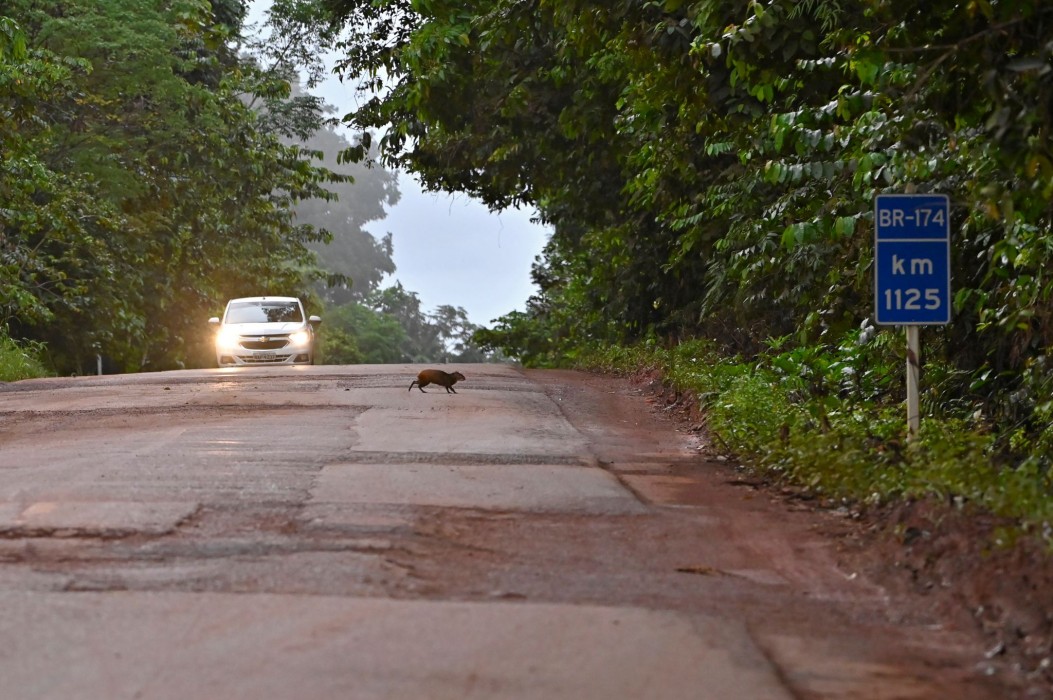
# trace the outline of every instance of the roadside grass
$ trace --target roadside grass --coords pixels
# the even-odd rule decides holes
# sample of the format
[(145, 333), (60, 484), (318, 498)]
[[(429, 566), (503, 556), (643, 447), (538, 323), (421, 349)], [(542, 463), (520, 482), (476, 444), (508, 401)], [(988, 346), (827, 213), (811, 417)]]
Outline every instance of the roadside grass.
[(735, 456), (745, 467), (782, 484), (793, 485), (829, 503), (880, 506), (908, 500), (936, 499), (960, 510), (979, 509), (1013, 524), (998, 531), (994, 545), (1008, 545), (1022, 534), (1036, 535), (1053, 551), (1053, 490), (1050, 463), (1053, 452), (1053, 426), (1025, 438), (997, 430), (964, 407), (924, 417), (916, 440), (906, 442), (905, 409), (892, 388), (903, 380), (890, 363), (859, 352), (857, 338), (837, 348), (806, 348), (784, 353), (776, 341), (768, 352), (750, 361), (722, 356), (711, 344), (694, 340), (668, 349), (655, 345), (591, 348), (578, 355), (579, 368), (626, 374), (645, 370), (658, 371), (669, 388), (695, 396), (716, 446)]
[(0, 329), (0, 381), (14, 381), (31, 378), (50, 376), (51, 373), (47, 370), (43, 361), (44, 346), (38, 343), (24, 342), (20, 343), (8, 337), (7, 333)]

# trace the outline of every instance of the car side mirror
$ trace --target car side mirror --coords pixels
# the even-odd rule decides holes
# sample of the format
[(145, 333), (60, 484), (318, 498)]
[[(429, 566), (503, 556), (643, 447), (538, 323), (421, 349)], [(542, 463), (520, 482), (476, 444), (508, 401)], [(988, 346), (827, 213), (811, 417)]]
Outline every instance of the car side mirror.
[(313, 327), (317, 327), (322, 323), (322, 319), (316, 315), (311, 315), (308, 320), (309, 324)]
[(220, 321), (221, 320), (217, 317), (212, 317), (207, 320), (209, 324), (214, 326), (219, 325)]

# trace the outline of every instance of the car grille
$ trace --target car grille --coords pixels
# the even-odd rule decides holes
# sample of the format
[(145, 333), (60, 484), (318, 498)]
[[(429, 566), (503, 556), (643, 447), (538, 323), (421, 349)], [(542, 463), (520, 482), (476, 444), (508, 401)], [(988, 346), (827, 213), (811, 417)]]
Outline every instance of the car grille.
[(251, 339), (245, 338), (240, 343), (243, 348), (250, 350), (273, 350), (285, 347), (288, 343), (287, 335), (279, 337), (269, 337), (265, 339)]

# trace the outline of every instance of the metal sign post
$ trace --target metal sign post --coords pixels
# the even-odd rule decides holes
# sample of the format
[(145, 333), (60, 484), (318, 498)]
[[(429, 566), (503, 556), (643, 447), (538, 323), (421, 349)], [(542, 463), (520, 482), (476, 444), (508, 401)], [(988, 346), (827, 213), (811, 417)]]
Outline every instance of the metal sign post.
[(950, 320), (951, 293), (950, 276), (950, 217), (949, 200), (946, 195), (877, 195), (875, 205), (875, 323), (882, 325), (905, 325), (907, 335), (907, 396), (908, 440), (916, 436), (920, 426), (918, 387), (921, 360), (919, 326), (948, 324)]
[(918, 325), (907, 325), (906, 329), (907, 347), (906, 384), (908, 440), (912, 439), (917, 435), (920, 428), (920, 411), (918, 386), (920, 377), (920, 330)]

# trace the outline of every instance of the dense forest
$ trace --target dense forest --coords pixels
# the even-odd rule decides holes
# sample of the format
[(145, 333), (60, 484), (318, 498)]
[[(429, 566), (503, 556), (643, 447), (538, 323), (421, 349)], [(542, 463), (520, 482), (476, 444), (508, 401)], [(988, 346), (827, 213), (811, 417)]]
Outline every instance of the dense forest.
[(671, 347), (704, 339), (722, 355), (787, 367), (806, 392), (901, 401), (902, 339), (873, 325), (873, 211), (876, 194), (941, 192), (952, 200), (953, 319), (949, 325), (925, 330), (929, 412), (945, 410), (1003, 432), (1048, 468), (1053, 436), (1053, 8), (1044, 0), (825, 1), (813, 0), (527, 0), (319, 0), (332, 32), (341, 31), (342, 72), (363, 88), (363, 105), (344, 118), (362, 133), (359, 157), (375, 132), (382, 164), (410, 169), (431, 188), (470, 193), (497, 209), (523, 203), (534, 205), (555, 233), (533, 273), (540, 289), (525, 312), (512, 313), (478, 337), (534, 364), (564, 364), (597, 346)]
[(277, 12), (268, 17), (267, 30), (245, 26), (246, 5), (238, 0), (178, 0), (153, 4), (130, 0), (5, 0), (0, 11), (0, 339), (2, 348), (32, 356), (40, 373), (93, 373), (101, 355), (111, 372), (213, 366), (207, 317), (220, 313), (227, 298), (260, 294), (299, 294), (324, 317), (322, 360), (332, 362), (416, 361), (483, 357), (467, 339), (472, 329), (461, 309), (443, 307), (426, 313), (415, 294), (400, 287), (381, 289), (382, 280), (394, 273), (390, 237), (377, 241), (362, 226), (384, 218), (384, 207), (398, 201), (394, 175), (382, 168), (337, 163), (337, 154), (353, 145), (338, 133), (331, 109), (308, 92), (320, 76), (313, 25)]

